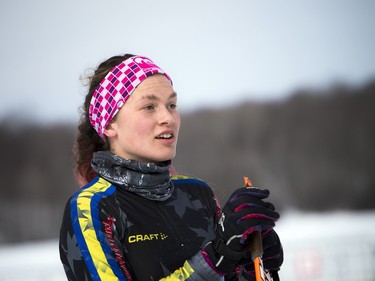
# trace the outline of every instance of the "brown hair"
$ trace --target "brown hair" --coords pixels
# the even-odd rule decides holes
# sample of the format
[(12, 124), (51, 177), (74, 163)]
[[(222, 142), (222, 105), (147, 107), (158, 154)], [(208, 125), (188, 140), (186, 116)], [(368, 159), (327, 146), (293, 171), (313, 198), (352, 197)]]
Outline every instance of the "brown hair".
[(109, 150), (109, 144), (100, 137), (92, 126), (89, 119), (89, 108), (91, 99), (94, 91), (98, 86), (99, 84), (109, 72), (112, 68), (134, 55), (128, 54), (120, 56), (114, 56), (106, 60), (99, 65), (93, 74), (88, 77), (89, 83), (89, 89), (82, 107), (81, 108), (81, 119), (78, 128), (78, 132), (74, 149), (74, 157), (76, 165), (75, 170), (75, 175), (79, 184), (84, 185), (93, 179), (97, 175), (91, 166), (91, 160), (95, 151)]

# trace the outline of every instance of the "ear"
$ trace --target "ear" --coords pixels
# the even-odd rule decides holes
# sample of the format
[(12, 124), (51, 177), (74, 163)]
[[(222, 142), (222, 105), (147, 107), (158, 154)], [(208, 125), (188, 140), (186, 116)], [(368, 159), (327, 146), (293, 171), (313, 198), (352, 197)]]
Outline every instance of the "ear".
[(105, 135), (109, 138), (117, 136), (117, 134), (116, 125), (114, 123), (110, 123), (104, 131), (104, 135)]

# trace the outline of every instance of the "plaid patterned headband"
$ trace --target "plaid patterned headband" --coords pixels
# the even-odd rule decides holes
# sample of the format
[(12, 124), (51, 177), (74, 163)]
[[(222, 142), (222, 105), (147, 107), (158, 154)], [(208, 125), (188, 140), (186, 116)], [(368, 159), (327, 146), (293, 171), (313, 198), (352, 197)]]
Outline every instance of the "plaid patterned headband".
[(100, 83), (94, 92), (90, 103), (89, 112), (90, 123), (97, 132), (99, 136), (106, 140), (104, 133), (105, 129), (139, 84), (148, 77), (157, 74), (163, 74), (172, 83), (172, 81), (168, 75), (148, 58), (141, 56), (135, 56), (125, 60), (111, 70)]

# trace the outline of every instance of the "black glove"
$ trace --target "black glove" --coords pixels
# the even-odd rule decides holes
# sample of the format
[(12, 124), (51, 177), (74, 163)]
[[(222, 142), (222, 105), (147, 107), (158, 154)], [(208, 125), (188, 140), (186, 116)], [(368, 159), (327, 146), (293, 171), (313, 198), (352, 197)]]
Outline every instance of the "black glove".
[[(266, 270), (270, 272), (274, 280), (279, 280), (277, 272), (278, 272), (283, 262), (283, 249), (279, 238), (276, 232), (272, 229), (273, 230), (266, 231), (262, 233), (263, 254), (262, 257), (263, 265)], [(254, 265), (249, 252), (246, 252), (245, 257), (238, 263), (243, 265), (242, 268), (242, 273), (246, 280), (250, 280), (251, 281), (255, 280)]]
[(279, 218), (279, 214), (275, 210), (274, 206), (270, 203), (262, 201), (269, 196), (269, 191), (256, 188), (239, 188), (232, 194), (222, 210), (222, 215), (219, 222), (216, 239), (206, 245), (203, 251), (211, 261), (217, 270), (223, 273), (227, 273), (232, 272), (243, 257), (247, 246), (248, 235), (256, 230), (264, 231), (272, 229), (275, 225), (275, 221)]

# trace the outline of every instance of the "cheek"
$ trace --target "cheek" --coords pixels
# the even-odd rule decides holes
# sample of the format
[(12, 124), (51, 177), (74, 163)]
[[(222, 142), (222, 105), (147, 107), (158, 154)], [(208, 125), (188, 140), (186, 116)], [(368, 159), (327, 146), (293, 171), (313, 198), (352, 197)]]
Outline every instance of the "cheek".
[(139, 120), (136, 120), (136, 122), (132, 122), (132, 125), (128, 127), (128, 132), (130, 135), (138, 137), (138, 140), (136, 141), (135, 139), (135, 142), (139, 141), (138, 142), (142, 141), (142, 137), (144, 137), (150, 135), (152, 132), (152, 126), (147, 122), (143, 122)]
[(175, 115), (175, 120), (177, 132), (179, 132), (179, 131), (181, 124), (181, 120), (180, 115), (178, 112), (176, 116)]
[(135, 129), (141, 134), (143, 134), (149, 132), (151, 128), (151, 124), (150, 123), (146, 121), (138, 120), (139, 121), (135, 124), (134, 129)]

